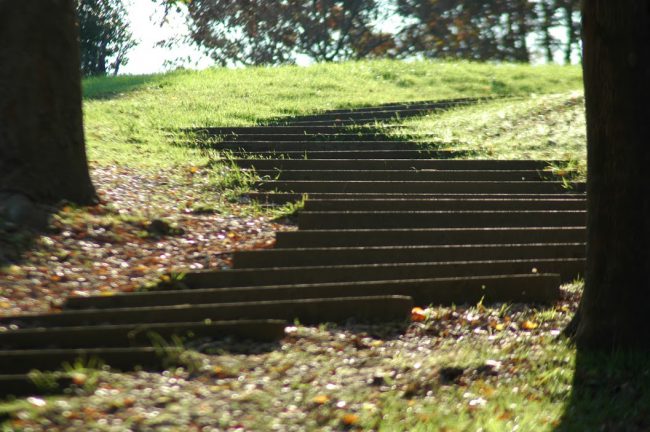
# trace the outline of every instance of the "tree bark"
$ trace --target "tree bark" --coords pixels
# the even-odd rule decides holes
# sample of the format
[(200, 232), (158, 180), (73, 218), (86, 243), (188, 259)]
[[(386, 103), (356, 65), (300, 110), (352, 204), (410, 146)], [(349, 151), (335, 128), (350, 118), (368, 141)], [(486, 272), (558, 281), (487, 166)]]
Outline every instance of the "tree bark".
[(82, 119), (79, 42), (73, 0), (0, 0), (0, 191), (23, 194), (41, 202), (56, 203), (62, 199), (81, 204), (93, 203), (96, 195), (89, 175), (85, 149)]
[(650, 2), (633, 0), (585, 0), (583, 6), (584, 75), (587, 119), (588, 163), (588, 231), (586, 284), (577, 319), (576, 341), (579, 347), (591, 349), (650, 349), (650, 164), (650, 33)]

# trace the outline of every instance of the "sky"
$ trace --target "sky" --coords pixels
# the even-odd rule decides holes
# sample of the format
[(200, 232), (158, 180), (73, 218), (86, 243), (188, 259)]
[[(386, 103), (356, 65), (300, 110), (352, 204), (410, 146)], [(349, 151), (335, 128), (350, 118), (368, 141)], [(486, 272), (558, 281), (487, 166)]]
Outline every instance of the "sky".
[(184, 58), (189, 56), (195, 64), (191, 67), (202, 68), (209, 67), (212, 63), (208, 58), (195, 48), (187, 44), (176, 46), (173, 50), (155, 46), (157, 42), (168, 38), (185, 34), (187, 31), (183, 17), (174, 13), (169, 16), (169, 22), (161, 26), (159, 23), (162, 16), (161, 8), (154, 5), (151, 0), (133, 0), (126, 2), (134, 38), (140, 43), (129, 52), (129, 63), (120, 69), (121, 74), (146, 74), (164, 71), (170, 68), (165, 65), (165, 61), (173, 61), (180, 57)]

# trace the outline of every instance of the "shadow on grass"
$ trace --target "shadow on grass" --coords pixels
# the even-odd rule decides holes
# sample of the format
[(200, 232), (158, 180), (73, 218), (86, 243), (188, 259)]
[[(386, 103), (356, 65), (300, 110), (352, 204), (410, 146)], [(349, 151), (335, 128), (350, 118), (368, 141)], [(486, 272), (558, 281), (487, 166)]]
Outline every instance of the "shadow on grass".
[(151, 86), (164, 86), (164, 77), (157, 75), (138, 75), (136, 76), (125, 75), (113, 77), (97, 77), (87, 78), (83, 80), (83, 100), (108, 100), (122, 97), (129, 93)]
[(650, 431), (650, 353), (595, 353), (578, 350), (572, 393), (560, 423), (556, 429), (558, 431)]
[[(398, 125), (401, 120), (423, 116), (459, 107), (477, 104), (484, 99), (470, 98), (431, 101), (397, 102), (363, 107), (324, 111), (319, 113), (296, 116), (283, 116), (268, 120), (259, 125), (241, 128), (222, 127), (190, 128), (178, 130), (179, 138), (174, 145), (208, 151), (219, 150), (219, 143), (226, 141), (230, 142), (243, 141), (303, 141), (315, 142), (338, 141), (398, 141), (413, 145), (415, 150), (436, 150), (441, 148), (441, 143), (414, 141), (412, 136), (388, 133), (386, 126)], [(291, 127), (292, 131), (280, 130), (271, 132), (268, 128)]]

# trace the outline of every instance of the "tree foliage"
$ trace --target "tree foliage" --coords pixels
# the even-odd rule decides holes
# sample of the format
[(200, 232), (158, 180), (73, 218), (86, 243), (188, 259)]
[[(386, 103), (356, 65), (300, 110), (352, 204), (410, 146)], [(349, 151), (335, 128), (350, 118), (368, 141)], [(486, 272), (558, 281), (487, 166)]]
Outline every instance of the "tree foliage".
[[(301, 55), (315, 61), (328, 61), (374, 57), (400, 57), (461, 58), (482, 61), (491, 60), (529, 62), (533, 56), (540, 56), (552, 62), (561, 48), (566, 62), (570, 62), (579, 47), (578, 0), (298, 0), (271, 2), (260, 0), (193, 0), (184, 2), (188, 9), (191, 40), (203, 48), (218, 64), (243, 64), (248, 65), (292, 63)], [(161, 0), (167, 7), (180, 5), (178, 1)], [(557, 37), (562, 28), (566, 37)]]
[[(579, 0), (488, 0), (484, 1), (470, 0), (397, 0), (397, 13), (408, 22), (402, 32), (400, 39), (401, 52), (407, 54), (418, 54), (428, 57), (446, 57), (479, 60), (495, 60), (529, 62), (535, 50), (539, 50), (547, 61), (553, 61), (555, 52), (561, 44), (553, 32), (554, 28), (566, 26), (567, 36), (565, 51), (565, 62), (570, 62), (574, 50), (578, 47), (579, 33), (579, 20), (576, 13)], [(531, 47), (529, 35), (534, 35), (537, 47)]]
[(330, 61), (389, 55), (394, 46), (392, 35), (376, 30), (373, 25), (379, 14), (378, 2), (374, 0), (304, 0), (273, 2), (262, 0), (195, 0), (188, 3), (191, 37), (194, 42), (203, 47), (214, 60), (221, 64), (242, 64), (249, 65), (293, 63), (298, 56), (306, 56), (316, 61)]
[(82, 73), (86, 76), (98, 76), (118, 73), (121, 66), (127, 64), (128, 60), (127, 54), (136, 44), (128, 25), (127, 12), (122, 0), (76, 0), (76, 5), (79, 25), (81, 48), (81, 65)]

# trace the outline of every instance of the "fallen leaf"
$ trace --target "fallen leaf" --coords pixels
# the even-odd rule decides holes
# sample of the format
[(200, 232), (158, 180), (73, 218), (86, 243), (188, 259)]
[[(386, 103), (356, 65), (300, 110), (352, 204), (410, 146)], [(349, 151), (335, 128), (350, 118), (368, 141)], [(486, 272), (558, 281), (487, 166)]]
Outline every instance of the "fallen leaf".
[(418, 307), (414, 307), (411, 312), (411, 320), (414, 322), (422, 322), (426, 320), (427, 319), (427, 315), (425, 311), (422, 308)]
[(359, 416), (355, 414), (349, 413), (345, 414), (342, 418), (342, 423), (347, 426), (352, 426), (358, 424), (359, 420)]
[(328, 403), (330, 399), (327, 395), (316, 395), (312, 400), (312, 402), (316, 404), (321, 405)]
[(538, 324), (535, 323), (529, 320), (527, 320), (523, 322), (520, 327), (525, 330), (533, 330), (537, 328), (538, 328)]

